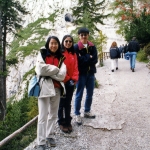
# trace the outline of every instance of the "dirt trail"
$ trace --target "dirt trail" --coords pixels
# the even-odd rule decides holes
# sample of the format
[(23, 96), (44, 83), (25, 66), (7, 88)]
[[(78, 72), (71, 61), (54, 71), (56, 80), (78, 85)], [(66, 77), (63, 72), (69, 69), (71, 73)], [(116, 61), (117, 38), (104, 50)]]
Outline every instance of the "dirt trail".
[[(83, 126), (77, 126), (73, 120), (73, 125), (74, 131), (70, 134), (65, 134), (61, 132), (57, 126), (56, 133), (55, 137), (57, 142), (57, 148), (47, 148), (54, 150), (150, 150), (150, 100), (150, 69), (146, 68), (146, 64), (137, 62), (136, 65), (135, 72), (131, 72), (128, 60), (123, 59), (119, 59), (119, 70), (111, 73), (110, 64), (110, 59), (104, 60), (104, 66), (97, 68), (96, 78), (100, 84), (100, 87), (94, 91), (92, 110), (92, 112), (96, 114), (96, 119), (91, 120), (83, 118)], [(31, 150), (36, 144), (35, 140), (26, 150)], [(84, 93), (82, 106), (81, 111), (83, 114), (83, 107), (85, 95)], [(73, 97), (72, 107), (74, 102), (74, 98)], [(73, 115), (73, 107), (72, 109), (72, 117)]]

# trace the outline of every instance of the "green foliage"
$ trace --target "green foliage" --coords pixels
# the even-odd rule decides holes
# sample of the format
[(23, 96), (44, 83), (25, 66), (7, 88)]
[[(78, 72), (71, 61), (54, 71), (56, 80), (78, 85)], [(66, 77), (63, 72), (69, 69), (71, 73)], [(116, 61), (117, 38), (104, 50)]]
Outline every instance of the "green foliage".
[[(44, 47), (45, 41), (45, 35), (46, 37), (49, 32), (49, 29), (43, 28), (42, 29), (41, 25), (48, 20), (53, 23), (54, 23), (54, 18), (56, 17), (56, 13), (52, 13), (48, 18), (40, 18), (36, 21), (34, 23), (30, 23), (27, 27), (22, 29), (23, 30), (18, 30), (18, 35), (16, 39), (12, 42), (11, 46), (11, 50), (8, 54), (7, 56), (9, 60), (10, 58), (15, 58), (17, 53), (20, 52), (22, 52), (23, 57), (25, 57), (31, 54), (33, 50), (37, 50), (38, 51), (43, 45)], [(21, 42), (23, 45), (25, 41), (28, 41), (25, 46), (20, 46)], [(36, 36), (32, 39), (28, 40), (28, 39), (34, 35)]]
[(99, 88), (100, 84), (99, 84), (97, 79), (95, 79), (95, 88)]
[(104, 24), (103, 21), (103, 19), (108, 17), (110, 15), (104, 15), (104, 11), (106, 7), (105, 2), (105, 0), (101, 0), (101, 2), (97, 3), (96, 4), (95, 0), (90, 0), (82, 1), (84, 0), (79, 0), (78, 3), (78, 5), (72, 8), (73, 16), (77, 19), (74, 22), (76, 25), (81, 27), (82, 26), (86, 27), (90, 29), (91, 33), (93, 33), (96, 31), (94, 30), (99, 31), (99, 30), (96, 25), (97, 23)]
[(8, 73), (7, 71), (1, 71), (0, 69), (0, 76), (2, 77), (6, 76), (5, 77), (9, 74)]
[(126, 37), (128, 41), (130, 37), (131, 40), (131, 37), (135, 35), (140, 43), (148, 43), (150, 40), (150, 27), (149, 29), (150, 23), (150, 15), (147, 15), (146, 13), (146, 9), (143, 9), (142, 13), (141, 13), (140, 17), (135, 17), (130, 25), (130, 27), (127, 32), (128, 34), (127, 33), (128, 37), (127, 35)]
[(149, 56), (150, 56), (150, 43), (149, 43), (143, 48), (145, 49), (143, 49), (146, 55)]
[(30, 97), (30, 100), (28, 104), (28, 109), (31, 111), (27, 112), (27, 119), (30, 120), (36, 116), (37, 116), (38, 112), (38, 102), (37, 98), (33, 97)]
[[(0, 20), (1, 22), (1, 29), (3, 33), (2, 35), (2, 39), (3, 43), (2, 45), (4, 61), (6, 56), (5, 55), (6, 46), (7, 40), (6, 42), (7, 34), (7, 33), (11, 33), (16, 34), (15, 30), (21, 28), (21, 22), (23, 17), (20, 15), (24, 15), (30, 13), (26, 11), (25, 7), (21, 6), (20, 2), (19, 1), (9, 0), (0, 0), (1, 11), (2, 15)], [(2, 62), (4, 63), (6, 62)]]
[[(17, 130), (29, 121), (38, 114), (38, 112), (37, 99), (32, 97), (27, 97), (27, 92), (22, 100), (13, 102), (14, 103), (7, 103), (7, 113), (6, 117), (4, 121), (0, 122), (0, 141), (12, 133)], [(8, 143), (1, 148), (1, 150), (11, 149), (16, 150), (25, 148), (30, 143), (35, 139), (36, 135), (36, 123), (29, 127), (22, 133), (21, 133)]]
[(103, 52), (103, 50), (105, 47), (107, 43), (106, 40), (107, 42), (107, 36), (106, 35), (101, 32), (103, 31), (99, 31), (98, 33), (99, 34), (95, 36), (96, 38), (95, 37), (94, 42), (96, 45), (98, 52), (99, 53)]
[[(1, 58), (0, 61), (1, 66), (0, 66), (2, 73), (3, 71), (3, 77), (6, 71), (6, 55), (7, 37), (8, 33), (13, 33), (14, 35), (17, 28), (18, 30), (21, 26), (22, 18), (24, 18), (23, 15), (28, 13), (25, 8), (26, 7), (21, 6), (20, 2), (19, 1), (9, 0), (0, 0), (0, 55), (2, 56), (2, 60)], [(4, 114), (4, 112), (6, 108), (6, 84), (2, 84), (6, 82), (6, 78), (2, 78), (2, 79), (0, 82), (1, 91), (0, 94), (1, 99), (0, 100), (3, 104), (4, 108), (0, 114), (1, 114)], [(0, 116), (0, 120), (5, 117), (1, 117), (1, 115)]]
[(140, 50), (137, 55), (137, 59), (139, 62), (143, 62), (147, 63), (148, 61), (147, 55), (144, 50)]
[[(23, 17), (20, 14), (26, 15), (24, 14), (30, 13), (26, 11), (25, 7), (21, 6), (20, 2), (19, 1), (9, 0), (0, 0), (1, 6), (2, 16), (1, 21), (2, 25), (2, 29), (6, 35), (7, 32), (11, 32), (14, 33), (13, 29), (19, 28), (21, 27), (20, 23), (21, 23)], [(5, 34), (4, 36), (6, 36)]]
[(18, 61), (17, 57), (12, 58), (8, 59), (7, 58), (6, 62), (8, 66), (14, 65), (18, 63)]
[(23, 81), (26, 80), (27, 77), (32, 74), (33, 76), (35, 73), (35, 67), (33, 68), (27, 72), (25, 74), (23, 77)]
[(127, 42), (131, 40), (133, 36), (136, 36), (140, 44), (141, 43), (148, 43), (150, 40), (150, 27), (149, 29), (150, 23), (150, 14), (146, 13), (148, 12), (148, 8), (140, 9), (141, 8), (133, 5), (133, 1), (126, 0), (122, 0), (118, 1), (116, 0), (111, 4), (111, 8), (113, 11), (112, 16), (114, 17), (119, 28), (117, 31), (117, 33), (123, 35)]

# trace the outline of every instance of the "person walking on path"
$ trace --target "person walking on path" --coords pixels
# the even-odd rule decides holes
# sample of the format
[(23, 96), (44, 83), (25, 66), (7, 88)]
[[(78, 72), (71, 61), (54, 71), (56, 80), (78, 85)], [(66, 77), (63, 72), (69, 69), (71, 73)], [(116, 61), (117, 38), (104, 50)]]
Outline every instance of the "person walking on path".
[(125, 57), (125, 53), (129, 52), (128, 51), (128, 44), (125, 44), (124, 49), (124, 55)]
[(140, 45), (139, 44), (136, 40), (136, 37), (133, 37), (131, 41), (129, 42), (128, 46), (128, 50), (130, 53), (130, 68), (132, 71), (132, 72), (136, 71), (133, 69), (135, 69), (135, 65), (137, 53), (140, 49)]
[(120, 59), (122, 57), (123, 58), (124, 45), (120, 45), (119, 49), (120, 53)]
[(111, 44), (110, 51), (111, 65), (111, 71), (114, 72), (115, 66), (117, 71), (118, 69), (118, 58), (120, 58), (120, 52), (118, 46), (117, 48), (117, 44), (115, 41)]
[(77, 57), (74, 48), (74, 44), (72, 36), (68, 35), (65, 35), (62, 40), (62, 50), (63, 54), (65, 57), (64, 63), (65, 63), (67, 70), (66, 76), (64, 80), (66, 91), (66, 96), (65, 98), (61, 98), (60, 101), (58, 113), (58, 123), (61, 130), (62, 131), (68, 133), (72, 132), (72, 127), (71, 122), (72, 118), (70, 114), (71, 112), (71, 104), (72, 98), (76, 83), (77, 83), (78, 79), (79, 72), (78, 71), (78, 66)]
[(61, 52), (61, 46), (59, 40), (56, 36), (50, 36), (47, 40), (46, 44), (45, 45), (45, 49), (41, 49), (41, 50), (37, 57), (36, 65), (35, 69), (36, 73), (40, 78), (41, 76), (40, 85), (41, 89), (40, 94), (38, 98), (38, 108), (39, 116), (38, 114), (37, 133), (37, 142), (38, 146), (37, 150), (45, 150), (46, 148), (46, 141), (50, 146), (55, 147), (56, 145), (55, 141), (52, 137), (54, 133), (55, 124), (57, 120), (59, 103), (60, 101), (60, 95), (65, 94), (65, 89), (63, 81), (66, 75), (66, 66), (63, 61), (64, 61), (64, 57)]
[(120, 58), (123, 50), (123, 49), (122, 45), (119, 46)]
[(125, 47), (123, 43), (122, 46), (122, 51), (120, 55), (122, 59), (123, 57), (124, 59), (124, 49)]
[(74, 45), (75, 50), (77, 55), (78, 60), (79, 78), (79, 79), (76, 85), (75, 104), (74, 106), (75, 120), (78, 125), (80, 125), (82, 124), (82, 120), (80, 114), (81, 103), (84, 90), (84, 87), (86, 87), (86, 97), (84, 107), (84, 117), (87, 118), (95, 118), (95, 114), (94, 116), (91, 112), (91, 109), (93, 94), (95, 82), (95, 75), (94, 75), (96, 72), (96, 63), (98, 62), (97, 51), (97, 50), (93, 43), (88, 40), (89, 36), (89, 30), (86, 28), (83, 27), (78, 30), (78, 32), (79, 40), (77, 44)]

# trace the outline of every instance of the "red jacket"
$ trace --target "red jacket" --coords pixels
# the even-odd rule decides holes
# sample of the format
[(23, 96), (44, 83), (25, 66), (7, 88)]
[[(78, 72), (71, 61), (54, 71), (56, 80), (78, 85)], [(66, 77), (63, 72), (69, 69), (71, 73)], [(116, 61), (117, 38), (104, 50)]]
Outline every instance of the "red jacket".
[(65, 83), (69, 80), (71, 79), (76, 83), (78, 80), (79, 73), (78, 69), (78, 65), (76, 53), (72, 54), (72, 53), (67, 51), (66, 49), (63, 53), (63, 54), (65, 57), (64, 63), (65, 63), (67, 70), (66, 76), (64, 80), (64, 84)]
[[(45, 60), (46, 64), (50, 64), (53, 65), (58, 66), (59, 62), (58, 58), (57, 58), (54, 56), (49, 56), (48, 58), (47, 56)], [(60, 88), (61, 86), (59, 82), (60, 81), (57, 81), (53, 79), (52, 80), (54, 84), (54, 87)]]

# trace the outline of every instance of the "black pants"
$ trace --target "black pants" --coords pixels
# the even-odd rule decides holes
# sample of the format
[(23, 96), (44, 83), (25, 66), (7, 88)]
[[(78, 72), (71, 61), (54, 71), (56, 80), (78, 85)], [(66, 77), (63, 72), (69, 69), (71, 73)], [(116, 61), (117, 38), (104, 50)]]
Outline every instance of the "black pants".
[(65, 98), (61, 98), (60, 101), (58, 112), (58, 124), (61, 125), (65, 125), (63, 124), (67, 125), (70, 125), (71, 123), (72, 118), (70, 114), (71, 114), (71, 103), (74, 90), (74, 86), (71, 86), (65, 85), (66, 91), (66, 96)]

